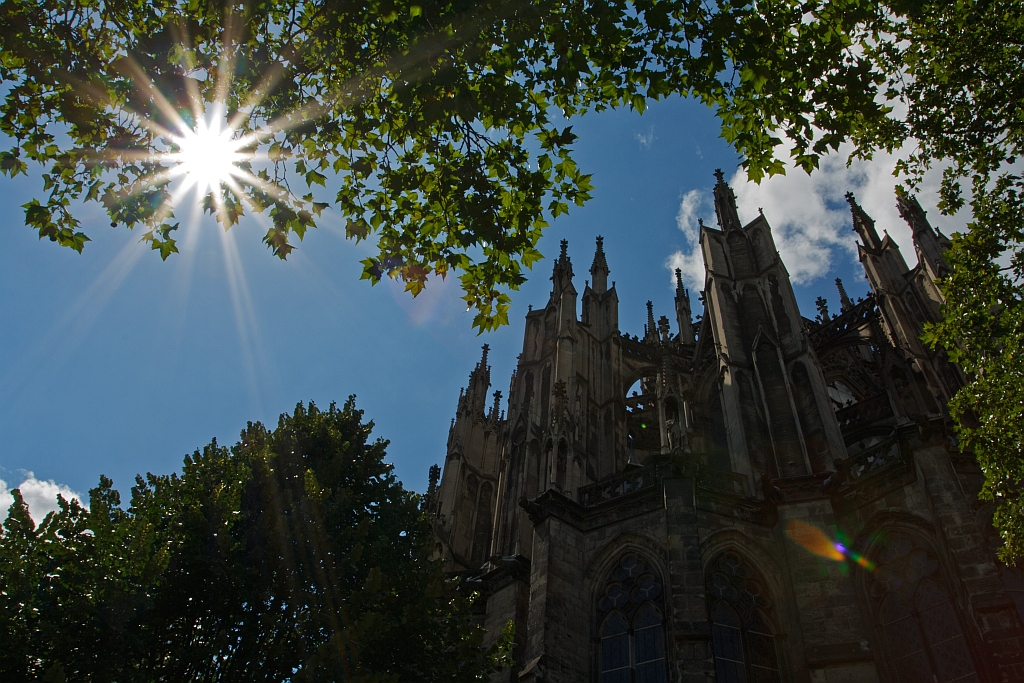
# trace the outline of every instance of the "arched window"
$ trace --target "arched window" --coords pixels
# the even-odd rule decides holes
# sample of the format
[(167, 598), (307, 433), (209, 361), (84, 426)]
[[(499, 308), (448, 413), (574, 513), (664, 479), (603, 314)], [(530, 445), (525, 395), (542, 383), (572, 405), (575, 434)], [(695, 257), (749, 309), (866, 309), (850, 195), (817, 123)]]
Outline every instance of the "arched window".
[(780, 677), (774, 630), (771, 625), (772, 602), (763, 582), (755, 571), (735, 553), (726, 552), (715, 561), (707, 574), (707, 594), (712, 624), (712, 641), (716, 670), (716, 680), (720, 683), (779, 683)]
[(667, 679), (663, 612), (661, 608), (661, 584), (654, 572), (635, 553), (625, 553), (608, 576), (604, 592), (598, 602), (599, 636), (599, 683), (664, 683)]
[(899, 682), (936, 681), (940, 683), (976, 683), (978, 679), (959, 619), (941, 575), (937, 558), (917, 540), (905, 534), (893, 534), (888, 539), (878, 558), (876, 571), (871, 575), (870, 593), (877, 603), (878, 624), (881, 631), (882, 641)]

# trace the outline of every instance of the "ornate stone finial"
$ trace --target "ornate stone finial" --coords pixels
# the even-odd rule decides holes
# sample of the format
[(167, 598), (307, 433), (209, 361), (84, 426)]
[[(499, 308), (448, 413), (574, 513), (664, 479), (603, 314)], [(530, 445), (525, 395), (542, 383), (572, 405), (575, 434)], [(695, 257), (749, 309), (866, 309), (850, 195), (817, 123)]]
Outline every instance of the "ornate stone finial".
[(876, 250), (881, 247), (881, 241), (878, 236), (874, 226), (874, 221), (863, 209), (857, 202), (852, 192), (847, 192), (845, 196), (851, 208), (853, 228), (860, 238), (863, 245), (869, 249)]
[(647, 323), (645, 331), (645, 340), (657, 340), (657, 328), (655, 322), (653, 311), (653, 304), (650, 300), (646, 302), (647, 310)]
[(692, 327), (692, 320), (691, 305), (688, 291), (683, 285), (681, 273), (681, 269), (675, 269), (676, 283), (675, 306), (676, 310), (677, 322), (679, 326), (679, 339), (684, 343), (694, 343), (695, 339)]
[(421, 509), (427, 512), (432, 511), (435, 506), (435, 500), (437, 492), (437, 486), (440, 476), (441, 471), (439, 465), (435, 464), (428, 469), (428, 487), (425, 495), (423, 499)]
[(560, 241), (560, 254), (553, 264), (552, 276), (551, 278), (553, 285), (551, 296), (551, 302), (555, 302), (567, 288), (572, 287), (571, 282), (574, 275), (571, 261), (567, 253), (568, 241), (564, 239)]
[(487, 364), (489, 349), (489, 345), (485, 343), (482, 347), (482, 357), (480, 363), (477, 367), (483, 368), (487, 368)]
[[(896, 191), (898, 212), (911, 229), (916, 247), (922, 239), (935, 238), (937, 234), (927, 219), (927, 213), (922, 208), (915, 195), (911, 194), (901, 187), (897, 187)], [(941, 261), (941, 251), (929, 255)]]
[(596, 248), (594, 258), (590, 270), (593, 281), (593, 288), (596, 293), (601, 294), (607, 291), (607, 277), (610, 271), (607, 262), (603, 248), (603, 236), (597, 236), (596, 241)]
[(818, 311), (818, 321), (822, 323), (827, 322), (832, 319), (828, 310), (828, 305), (827, 301), (824, 297), (818, 296), (815, 302), (815, 305)]
[(502, 392), (500, 391), (495, 391), (493, 394), (494, 403), (492, 408), (490, 417), (493, 419), (497, 419), (499, 415)]
[(441, 471), (439, 465), (435, 464), (429, 468), (428, 479), (428, 486), (427, 495), (432, 496), (436, 490)]
[(662, 340), (668, 342), (671, 338), (669, 318), (663, 315), (658, 319), (658, 330)]
[(717, 181), (713, 189), (715, 209), (719, 227), (725, 232), (742, 227), (739, 219), (736, 198), (732, 188), (725, 182), (724, 175), (720, 168), (715, 171)]
[(837, 277), (835, 280), (836, 285), (840, 295), (841, 303), (841, 310), (845, 312), (853, 307), (854, 305), (847, 293), (841, 279)]

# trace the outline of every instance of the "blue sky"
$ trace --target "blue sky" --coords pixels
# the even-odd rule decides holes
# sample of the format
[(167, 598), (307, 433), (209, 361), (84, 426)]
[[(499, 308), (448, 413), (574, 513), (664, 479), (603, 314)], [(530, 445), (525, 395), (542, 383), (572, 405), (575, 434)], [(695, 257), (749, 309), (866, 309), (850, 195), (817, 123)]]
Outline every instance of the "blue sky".
[[(23, 484), (37, 517), (57, 489), (84, 494), (105, 473), (126, 498), (136, 473), (178, 471), (184, 456), (214, 438), (231, 445), (248, 420), (272, 424), (299, 401), (342, 402), (351, 393), (390, 445), (389, 454), (400, 479), (412, 489), (423, 491), (429, 465), (443, 462), (447, 433), (458, 395), (485, 342), (491, 345), (492, 381), (505, 395), (521, 342), (526, 306), (546, 303), (551, 264), (561, 239), (568, 239), (580, 292), (593, 254), (594, 236), (603, 234), (612, 278), (618, 286), (622, 332), (641, 333), (649, 298), (657, 315), (672, 313), (671, 265), (686, 268), (696, 303), (700, 266), (692, 257), (695, 218), (715, 221), (709, 198), (714, 169), (722, 167), (735, 186), (744, 221), (763, 209), (794, 279), (803, 314), (813, 318), (815, 296), (823, 293), (838, 309), (834, 278), (842, 276), (852, 296), (863, 295), (868, 287), (858, 264), (843, 193), (852, 188), (869, 213), (901, 244), (908, 262), (915, 263), (908, 232), (894, 211), (892, 157), (886, 155), (847, 169), (841, 155), (828, 159), (810, 179), (798, 170), (755, 187), (737, 172), (737, 157), (721, 139), (711, 111), (696, 103), (677, 99), (652, 104), (643, 116), (624, 110), (588, 116), (574, 123), (577, 162), (594, 176), (594, 200), (553, 222), (540, 246), (547, 258), (536, 265), (529, 282), (514, 296), (510, 327), (477, 337), (455, 282), (432, 282), (417, 301), (387, 282), (372, 288), (358, 278), (367, 248), (345, 240), (335, 213), (326, 212), (323, 227), (309, 233), (286, 263), (274, 258), (261, 242), (263, 228), (246, 218), (226, 236), (210, 219), (182, 220), (188, 226), (181, 253), (163, 262), (124, 228), (112, 229), (94, 204), (80, 213), (91, 241), (81, 255), (39, 240), (24, 224), (21, 205), (42, 189), (38, 176), (0, 179), (4, 239), (0, 267), (0, 504), (9, 488)], [(948, 232), (959, 224), (932, 211), (929, 216)], [(920, 195), (926, 210), (934, 206), (934, 181)]]

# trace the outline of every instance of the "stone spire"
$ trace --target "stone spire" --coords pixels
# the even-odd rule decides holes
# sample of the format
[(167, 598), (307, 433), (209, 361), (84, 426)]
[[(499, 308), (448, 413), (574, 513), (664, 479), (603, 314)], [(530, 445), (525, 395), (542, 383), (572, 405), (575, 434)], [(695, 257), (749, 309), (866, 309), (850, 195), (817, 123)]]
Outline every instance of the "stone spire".
[(853, 228), (857, 233), (861, 240), (863, 246), (873, 251), (877, 251), (881, 246), (881, 241), (876, 231), (874, 221), (863, 209), (857, 202), (852, 192), (847, 192), (845, 196), (851, 208), (853, 223)]
[(440, 468), (436, 463), (428, 469), (428, 488), (423, 501), (423, 505), (422, 509), (432, 514), (436, 511), (437, 487), (441, 472)]
[(919, 261), (931, 271), (933, 278), (942, 277), (949, 271), (943, 254), (951, 245), (948, 239), (938, 231), (934, 230), (928, 221), (925, 212), (920, 205), (915, 196), (897, 189), (897, 207), (901, 216), (912, 230), (913, 240)]
[(560, 244), (560, 255), (553, 265), (551, 302), (557, 303), (564, 291), (571, 289), (575, 292), (571, 282), (574, 275), (572, 268), (571, 261), (567, 254), (567, 240), (562, 240)]
[(841, 310), (844, 312), (854, 307), (854, 304), (848, 295), (840, 278), (836, 278), (835, 282), (840, 295), (841, 305)]
[(607, 277), (610, 271), (607, 262), (603, 248), (603, 237), (599, 235), (596, 239), (596, 250), (593, 262), (590, 271), (593, 282), (592, 289), (597, 294), (603, 294), (607, 289)]
[(920, 232), (930, 232), (933, 230), (927, 220), (926, 213), (922, 208), (914, 195), (897, 189), (897, 206), (900, 216), (907, 222), (915, 236)]
[(695, 343), (695, 339), (693, 334), (691, 304), (688, 290), (683, 285), (681, 271), (678, 267), (675, 271), (676, 281), (675, 304), (680, 341), (684, 343)]
[(653, 303), (649, 300), (646, 305), (647, 307), (647, 323), (645, 326), (645, 341), (658, 341), (658, 332), (653, 311)]
[(741, 228), (734, 192), (724, 179), (724, 175), (721, 169), (717, 169), (714, 174), (717, 179), (713, 192), (715, 208), (719, 226), (724, 231)]
[(489, 415), (489, 419), (496, 421), (500, 418), (500, 409), (502, 393), (501, 391), (494, 391), (493, 396), (494, 402), (491, 411)]
[(469, 381), (465, 394), (465, 403), (469, 410), (475, 414), (484, 415), (486, 406), (487, 392), (490, 386), (490, 369), (488, 362), (489, 344), (484, 344), (482, 348), (482, 355), (481, 359), (470, 374)]

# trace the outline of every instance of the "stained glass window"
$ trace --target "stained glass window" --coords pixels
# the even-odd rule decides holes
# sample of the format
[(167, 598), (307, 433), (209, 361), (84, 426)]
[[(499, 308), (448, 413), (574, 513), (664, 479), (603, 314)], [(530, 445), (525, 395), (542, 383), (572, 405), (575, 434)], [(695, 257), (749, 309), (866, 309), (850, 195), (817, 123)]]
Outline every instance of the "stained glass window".
[(978, 679), (973, 662), (959, 619), (941, 575), (938, 562), (931, 552), (910, 536), (892, 533), (879, 554), (877, 566), (870, 579), (870, 591), (877, 604), (878, 623), (882, 633), (884, 646), (900, 683), (914, 683), (921, 681), (940, 683), (976, 683)]
[(779, 683), (780, 677), (774, 630), (771, 625), (772, 604), (763, 582), (757, 573), (735, 553), (725, 552), (709, 568), (706, 586), (712, 624), (712, 644), (716, 670), (716, 680), (720, 683)]
[(663, 611), (661, 607), (661, 585), (655, 573), (635, 553), (625, 553), (611, 571), (597, 606), (600, 623), (600, 638), (599, 661), (600, 683), (666, 683), (667, 677)]

